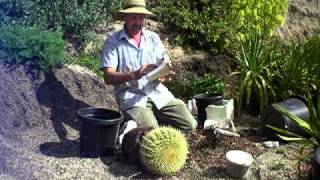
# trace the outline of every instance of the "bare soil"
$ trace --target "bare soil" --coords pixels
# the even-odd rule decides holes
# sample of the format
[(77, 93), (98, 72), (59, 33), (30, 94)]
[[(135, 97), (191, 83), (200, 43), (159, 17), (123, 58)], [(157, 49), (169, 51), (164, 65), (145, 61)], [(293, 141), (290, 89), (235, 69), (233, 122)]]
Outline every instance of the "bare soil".
[[(77, 109), (90, 106), (117, 109), (111, 87), (104, 85), (103, 81), (81, 66), (73, 66), (63, 67), (46, 74), (41, 73), (36, 65), (32, 63), (27, 63), (23, 65), (14, 65), (0, 64), (0, 117), (1, 121), (0, 132), (0, 178), (11, 179), (122, 179), (131, 178), (192, 179), (201, 179), (206, 178), (211, 179), (228, 178), (225, 172), (226, 163), (225, 154), (228, 150), (235, 149), (243, 150), (252, 154), (255, 159), (249, 179), (297, 179), (298, 175), (297, 167), (299, 146), (284, 144), (277, 148), (268, 149), (263, 147), (261, 143), (265, 138), (259, 131), (259, 117), (243, 114), (235, 119), (236, 128), (241, 137), (215, 137), (211, 131), (203, 131), (200, 126), (195, 132), (186, 132), (189, 144), (189, 158), (183, 170), (177, 174), (167, 177), (152, 175), (146, 172), (136, 176), (141, 170), (137, 165), (128, 163), (121, 153), (116, 153), (112, 156), (96, 158), (85, 158), (80, 156), (80, 147), (79, 134), (81, 125), (76, 114)], [(302, 177), (306, 178), (309, 166), (303, 162), (301, 169)]]
[[(16, 65), (0, 64), (0, 175), (0, 179), (113, 179), (147, 178), (172, 179), (229, 179), (225, 172), (226, 164), (225, 154), (228, 150), (237, 149), (247, 151), (253, 155), (254, 161), (248, 179), (307, 179), (310, 166), (308, 162), (300, 162), (301, 157), (299, 154), (300, 146), (295, 144), (285, 144), (281, 143), (279, 147), (273, 148), (265, 148), (261, 143), (267, 139), (260, 131), (261, 119), (257, 116), (242, 114), (235, 117), (235, 125), (241, 137), (216, 137), (209, 131), (203, 131), (200, 126), (196, 131), (185, 133), (188, 139), (190, 155), (185, 167), (178, 173), (169, 177), (163, 177), (145, 173), (139, 174), (141, 169), (135, 165), (129, 164), (121, 154), (117, 153), (112, 156), (96, 158), (84, 158), (80, 156), (80, 148), (79, 135), (81, 124), (77, 117), (76, 110), (82, 107), (100, 107), (112, 109), (117, 109), (113, 94), (112, 87), (105, 85), (102, 80), (83, 67), (75, 66), (65, 66), (45, 74), (40, 72), (39, 68), (36, 64), (28, 62), (22, 65)], [(224, 55), (212, 57), (205, 52), (185, 50), (180, 47), (173, 47), (165, 39), (165, 44), (168, 49), (178, 73), (183, 81), (187, 71), (191, 74), (213, 71), (225, 77), (235, 68), (233, 60)], [(319, 1), (311, 0), (290, 0), (289, 14), (285, 26), (279, 30), (279, 35), (284, 39), (291, 39), (291, 37), (305, 37), (318, 31), (320, 18)]]

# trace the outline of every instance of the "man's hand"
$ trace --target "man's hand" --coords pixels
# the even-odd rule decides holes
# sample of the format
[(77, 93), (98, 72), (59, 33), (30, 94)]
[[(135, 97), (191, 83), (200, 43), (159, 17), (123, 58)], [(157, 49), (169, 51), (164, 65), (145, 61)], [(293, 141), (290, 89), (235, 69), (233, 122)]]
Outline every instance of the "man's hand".
[[(160, 82), (169, 82), (173, 79), (172, 78), (176, 73), (174, 71), (170, 70), (170, 73), (167, 75), (158, 79)], [(165, 54), (164, 56), (164, 60), (163, 61), (171, 68), (172, 66), (171, 61), (169, 56)]]
[(145, 64), (141, 66), (138, 70), (134, 71), (135, 77), (134, 79), (139, 79), (143, 76), (147, 74), (158, 66), (159, 65), (153, 64)]
[(176, 73), (175, 72), (171, 70), (170, 72), (171, 73), (167, 75), (158, 79), (160, 82), (169, 82), (173, 79), (172, 78)]

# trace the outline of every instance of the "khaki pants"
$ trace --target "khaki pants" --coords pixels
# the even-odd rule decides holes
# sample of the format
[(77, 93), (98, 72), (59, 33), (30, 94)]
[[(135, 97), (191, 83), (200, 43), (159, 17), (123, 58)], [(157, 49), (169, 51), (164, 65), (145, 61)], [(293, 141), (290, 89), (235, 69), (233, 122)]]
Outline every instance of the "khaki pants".
[(155, 128), (160, 126), (158, 125), (170, 125), (177, 128), (182, 129), (195, 129), (197, 126), (197, 122), (192, 115), (188, 110), (185, 104), (182, 100), (178, 99), (173, 99), (175, 100), (170, 101), (166, 106), (158, 110), (152, 101), (148, 100), (146, 108), (138, 107), (133, 107), (123, 112), (125, 120), (134, 120), (138, 126), (151, 127)]

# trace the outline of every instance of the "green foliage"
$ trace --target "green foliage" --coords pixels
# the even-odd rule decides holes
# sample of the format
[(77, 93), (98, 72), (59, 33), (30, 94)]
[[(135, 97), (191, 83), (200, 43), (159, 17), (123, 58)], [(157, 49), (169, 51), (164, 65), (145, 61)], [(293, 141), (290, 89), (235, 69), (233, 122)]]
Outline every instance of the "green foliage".
[(71, 59), (70, 63), (76, 64), (87, 67), (88, 68), (94, 72), (94, 73), (100, 77), (104, 76), (103, 75), (103, 74), (100, 70), (100, 56), (102, 49), (103, 48), (94, 46), (92, 50), (87, 53), (80, 54), (79, 56), (73, 57)]
[(288, 9), (288, 0), (283, 1), (279, 0), (268, 1), (260, 0), (213, 0), (215, 1), (202, 0), (190, 1), (192, 0), (173, 1), (159, 0), (154, 6), (154, 12), (158, 15), (160, 20), (166, 23), (170, 27), (175, 27), (180, 32), (184, 32), (184, 37), (193, 45), (198, 45), (210, 49), (215, 48), (221, 51), (226, 49), (230, 52), (240, 49), (239, 45), (244, 42), (250, 39), (250, 32), (258, 31), (267, 35), (272, 35), (276, 27), (280, 26), (284, 22)]
[(0, 0), (0, 19), (2, 23), (7, 24), (13, 23), (32, 24), (42, 25), (50, 29), (55, 29), (61, 26), (65, 36), (73, 38), (79, 38), (84, 41), (89, 37), (90, 30), (95, 27), (101, 24), (109, 24), (113, 19), (112, 14), (122, 5), (120, 0), (71, 0), (57, 0), (53, 1), (41, 0), (33, 1), (35, 0), (14, 1), (8, 0)]
[(284, 1), (278, 0), (269, 1), (259, 0), (261, 1), (253, 0), (237, 0), (233, 1), (232, 8), (232, 14), (231, 16), (234, 21), (233, 27), (237, 33), (236, 32), (236, 36), (238, 40), (248, 40), (252, 37), (246, 32), (257, 32), (261, 34), (269, 35), (273, 35), (275, 28), (284, 23), (286, 15), (288, 11), (288, 1)]
[(35, 1), (29, 0), (20, 1), (12, 0), (0, 0), (0, 26), (5, 24), (18, 23), (24, 22), (30, 14), (29, 12), (33, 9), (33, 5), (35, 4)]
[(281, 98), (286, 98), (291, 95), (296, 94), (304, 94), (306, 88), (312, 90), (319, 89), (320, 85), (320, 64), (319, 66), (320, 58), (320, 54), (319, 50), (320, 46), (320, 35), (315, 36), (310, 38), (303, 42), (294, 42), (283, 52), (283, 60), (278, 62), (278, 74), (277, 79), (280, 83), (277, 84), (277, 95), (283, 97)]
[(187, 82), (186, 87), (192, 96), (193, 95), (203, 93), (210, 95), (225, 94), (226, 92), (226, 82), (212, 73), (208, 73), (201, 77), (197, 78), (194, 79)]
[(143, 165), (150, 171), (154, 173), (168, 175), (178, 172), (181, 168), (185, 165), (188, 153), (188, 146), (187, 141), (184, 135), (179, 130), (169, 127), (162, 127), (151, 130), (145, 134), (140, 142), (139, 154)]
[(238, 75), (239, 79), (240, 93), (238, 100), (239, 104), (239, 112), (243, 103), (243, 99), (246, 98), (245, 104), (247, 105), (253, 101), (259, 101), (259, 106), (260, 114), (263, 112), (264, 108), (268, 105), (270, 96), (273, 97), (274, 95), (273, 87), (270, 83), (272, 77), (276, 75), (272, 69), (273, 65), (279, 58), (276, 54), (276, 46), (272, 46), (268, 47), (262, 36), (257, 33), (252, 36), (247, 46), (242, 47), (242, 52), (241, 56), (237, 58), (238, 67), (236, 71), (231, 74), (234, 75)]
[(64, 49), (65, 43), (60, 32), (53, 32), (43, 31), (41, 28), (33, 26), (11, 25), (0, 27), (0, 60), (9, 63), (20, 63), (29, 60), (33, 60), (38, 61), (42, 69), (46, 70), (54, 67), (59, 65), (64, 62), (65, 53)]
[(210, 95), (225, 94), (226, 92), (226, 81), (211, 73), (208, 73), (203, 76), (198, 77), (193, 79), (181, 82), (180, 80), (179, 82), (175, 81), (171, 82), (168, 86), (171, 91), (176, 95), (179, 97), (184, 98), (190, 98), (197, 94), (205, 94), (203, 93)]
[(316, 97), (314, 101), (312, 97), (308, 90), (307, 95), (308, 109), (310, 116), (310, 120), (305, 120), (300, 118), (294, 114), (290, 113), (287, 109), (285, 109), (278, 105), (276, 107), (279, 112), (288, 118), (299, 127), (307, 132), (311, 137), (309, 139), (296, 134), (289, 131), (278, 128), (268, 125), (266, 126), (280, 133), (280, 134), (277, 135), (282, 139), (286, 141), (299, 143), (308, 147), (310, 147), (314, 150), (320, 146), (320, 91), (319, 89), (316, 93)]

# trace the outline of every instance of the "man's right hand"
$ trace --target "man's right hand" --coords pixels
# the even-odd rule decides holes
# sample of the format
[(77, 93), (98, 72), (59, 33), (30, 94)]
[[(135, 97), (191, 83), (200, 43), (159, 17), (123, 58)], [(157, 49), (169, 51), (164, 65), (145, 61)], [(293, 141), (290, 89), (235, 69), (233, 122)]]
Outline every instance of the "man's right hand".
[(145, 64), (141, 66), (138, 70), (134, 71), (135, 77), (135, 79), (139, 79), (143, 76), (147, 74), (154, 69), (157, 68), (158, 65), (156, 64)]

